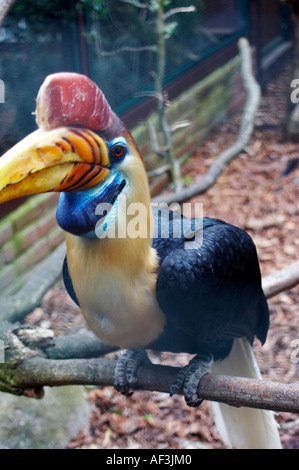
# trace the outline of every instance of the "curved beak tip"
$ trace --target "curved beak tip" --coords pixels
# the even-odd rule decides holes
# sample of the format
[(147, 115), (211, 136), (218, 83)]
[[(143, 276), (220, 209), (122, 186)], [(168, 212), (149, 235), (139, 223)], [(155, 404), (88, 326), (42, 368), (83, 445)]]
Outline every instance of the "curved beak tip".
[(69, 128), (59, 128), (49, 131), (38, 130), (31, 134), (16, 145), (0, 158), (0, 203), (16, 198), (33, 194), (54, 191), (73, 191), (87, 189), (101, 183), (109, 174), (109, 161), (106, 143), (95, 133), (87, 129)]

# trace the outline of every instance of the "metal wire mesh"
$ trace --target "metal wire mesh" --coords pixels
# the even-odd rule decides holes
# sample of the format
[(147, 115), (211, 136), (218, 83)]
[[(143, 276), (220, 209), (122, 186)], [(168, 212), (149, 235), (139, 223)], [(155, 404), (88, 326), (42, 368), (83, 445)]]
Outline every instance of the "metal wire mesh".
[[(143, 94), (154, 89), (157, 55), (155, 49), (157, 44), (156, 25), (156, 10), (139, 7), (155, 4), (155, 0), (88, 0), (82, 2), (68, 0), (64, 5), (64, 14), (58, 11), (50, 18), (43, 12), (38, 10), (39, 6), (48, 2), (31, 2), (32, 9), (22, 17), (11, 14), (7, 17), (0, 31), (0, 79), (5, 83), (5, 102), (0, 104), (0, 154), (21, 138), (36, 128), (33, 112), (35, 108), (35, 98), (42, 82), (48, 74), (58, 71), (82, 71), (82, 64), (85, 64), (83, 70), (100, 85), (116, 113), (125, 112), (134, 106), (139, 100), (144, 99)], [(168, 84), (194, 66), (202, 62), (204, 68), (204, 59), (237, 39), (249, 30), (249, 0), (173, 0), (165, 3), (166, 23), (165, 29), (166, 65), (164, 84)], [(82, 13), (83, 25), (79, 26), (77, 8), (84, 3), (86, 7)], [(178, 9), (194, 6), (197, 11), (179, 12)], [(275, 24), (279, 36), (279, 20)]]

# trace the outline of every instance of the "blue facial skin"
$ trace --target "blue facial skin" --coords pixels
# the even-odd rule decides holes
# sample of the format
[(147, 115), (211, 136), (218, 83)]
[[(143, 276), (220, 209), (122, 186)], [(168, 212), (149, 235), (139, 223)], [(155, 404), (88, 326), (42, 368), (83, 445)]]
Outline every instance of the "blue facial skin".
[[(126, 142), (124, 138), (118, 138), (110, 142), (109, 147), (109, 155), (112, 166), (111, 175), (98, 187), (88, 190), (83, 191), (67, 192), (61, 193), (56, 214), (56, 218), (58, 223), (62, 229), (74, 235), (90, 238), (96, 237), (95, 230), (96, 225), (106, 214), (100, 216), (95, 214), (97, 205), (105, 203), (113, 205), (117, 197), (125, 186), (126, 182), (125, 175), (117, 170), (117, 164), (120, 160), (114, 161), (113, 154), (113, 146), (120, 144), (126, 147)], [(126, 156), (126, 152), (122, 159)]]

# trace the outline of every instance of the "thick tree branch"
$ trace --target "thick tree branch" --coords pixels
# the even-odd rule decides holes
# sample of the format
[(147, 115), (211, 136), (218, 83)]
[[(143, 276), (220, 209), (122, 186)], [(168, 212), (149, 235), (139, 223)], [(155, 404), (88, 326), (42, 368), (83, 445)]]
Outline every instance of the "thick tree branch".
[[(153, 152), (160, 156), (164, 158), (166, 158), (166, 154), (165, 151), (160, 148), (158, 143), (157, 134), (155, 129), (152, 123), (149, 120), (148, 124), (148, 128), (151, 145)], [(168, 162), (167, 166), (169, 167), (166, 169), (170, 168), (170, 164)], [(150, 171), (147, 175), (149, 176), (147, 177), (151, 177)], [(160, 169), (160, 167), (156, 169), (159, 171)], [(165, 170), (164, 168), (163, 173)], [(165, 166), (164, 164), (163, 168)]]
[(119, 349), (105, 343), (98, 338), (89, 330), (81, 330), (79, 333), (56, 337), (54, 346), (45, 348), (44, 351), (48, 358), (53, 359), (78, 359), (85, 358), (83, 359), (99, 357)]
[[(96, 385), (107, 386), (113, 384), (116, 361), (112, 360), (98, 359), (48, 360), (36, 355), (24, 361), (16, 368), (13, 383), (13, 391), (17, 394), (26, 392), (27, 396), (41, 396), (41, 390), (44, 385), (52, 386), (69, 385)], [(271, 382), (210, 374), (206, 374), (202, 379), (198, 387), (198, 394), (205, 399), (216, 401), (236, 406), (242, 406), (279, 411), (299, 412), (299, 385), (285, 385)], [(180, 369), (175, 367), (147, 364), (137, 370), (138, 381), (140, 388), (152, 391), (168, 392)]]
[(248, 41), (244, 38), (239, 40), (239, 47), (241, 58), (241, 73), (245, 89), (247, 93), (247, 97), (244, 111), (239, 131), (238, 139), (231, 147), (224, 151), (210, 167), (206, 173), (199, 182), (186, 188), (181, 191), (174, 193), (164, 194), (153, 198), (153, 202), (163, 202), (170, 204), (174, 202), (181, 203), (207, 191), (216, 181), (228, 164), (245, 149), (249, 142), (253, 131), (255, 117), (260, 101), (260, 88), (254, 77), (252, 70), (251, 51)]
[(297, 261), (292, 264), (278, 271), (276, 271), (267, 276), (262, 279), (262, 286), (266, 297), (268, 298), (272, 297), (285, 290), (290, 289), (299, 283), (299, 261)]

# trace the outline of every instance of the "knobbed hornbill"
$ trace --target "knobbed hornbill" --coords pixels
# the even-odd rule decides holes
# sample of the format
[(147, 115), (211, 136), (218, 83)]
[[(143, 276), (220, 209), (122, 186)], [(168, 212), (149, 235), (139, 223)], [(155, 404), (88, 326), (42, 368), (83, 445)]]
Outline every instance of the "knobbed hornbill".
[[(145, 358), (145, 349), (196, 354), (187, 366), (182, 368), (170, 392), (175, 393), (183, 388), (186, 401), (190, 406), (197, 406), (202, 400), (197, 395), (198, 381), (210, 369), (211, 363), (236, 364), (229, 372), (257, 376), (259, 372), (250, 346), (255, 336), (264, 344), (269, 324), (269, 312), (261, 286), (261, 277), (255, 246), (248, 234), (238, 228), (219, 220), (203, 217), (201, 225), (186, 233), (183, 227), (184, 217), (167, 210), (151, 206), (150, 193), (144, 165), (133, 137), (118, 116), (113, 112), (100, 89), (87, 76), (71, 73), (59, 73), (48, 76), (40, 89), (37, 99), (36, 119), (39, 129), (24, 139), (6, 153), (0, 160), (0, 203), (16, 197), (51, 191), (61, 191), (57, 212), (57, 222), (66, 232), (67, 254), (63, 270), (66, 288), (73, 299), (79, 305), (88, 324), (95, 334), (107, 343), (129, 350), (119, 361), (116, 371), (115, 386), (121, 393), (128, 393), (131, 387), (136, 388), (136, 369)], [(237, 418), (239, 410), (222, 404), (215, 408), (217, 424), (234, 445), (240, 447), (279, 447), (280, 443), (273, 416), (269, 412), (245, 409), (245, 415)], [(139, 232), (129, 233), (129, 229), (139, 224)], [(136, 210), (143, 214), (136, 223)]]

